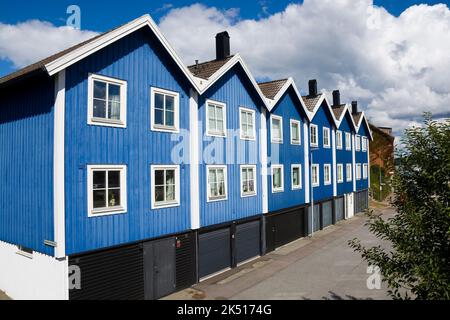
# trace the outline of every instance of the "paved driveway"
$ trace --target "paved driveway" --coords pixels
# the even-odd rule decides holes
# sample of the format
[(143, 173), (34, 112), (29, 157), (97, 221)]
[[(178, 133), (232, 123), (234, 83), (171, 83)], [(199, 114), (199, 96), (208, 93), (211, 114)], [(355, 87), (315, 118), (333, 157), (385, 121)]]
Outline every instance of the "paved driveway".
[[(381, 289), (368, 290), (366, 282), (370, 274), (367, 273), (367, 264), (347, 244), (348, 240), (357, 237), (366, 245), (376, 245), (381, 242), (370, 234), (364, 224), (366, 218), (362, 216), (357, 216), (349, 220), (341, 222), (322, 231), (318, 232), (311, 238), (300, 239), (252, 262), (204, 281), (191, 288), (166, 297), (166, 299), (388, 299), (386, 288), (382, 285)], [(393, 214), (392, 209), (382, 209), (383, 216), (388, 217)]]

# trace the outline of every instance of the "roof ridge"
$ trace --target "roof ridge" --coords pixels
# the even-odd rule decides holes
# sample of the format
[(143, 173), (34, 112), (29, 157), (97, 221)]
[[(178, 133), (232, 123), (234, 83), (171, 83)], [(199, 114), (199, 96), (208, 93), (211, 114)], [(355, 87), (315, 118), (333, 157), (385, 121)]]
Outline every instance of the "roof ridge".
[(259, 82), (258, 85), (263, 84), (267, 84), (277, 82), (284, 81), (288, 81), (289, 79), (290, 78), (286, 78), (282, 79), (274, 80), (263, 82)]
[(215, 59), (207, 61), (200, 62), (192, 65), (186, 66), (189, 68), (191, 68), (199, 66), (210, 63), (215, 62), (223, 61), (231, 58), (235, 56), (235, 54), (233, 54), (223, 59)]

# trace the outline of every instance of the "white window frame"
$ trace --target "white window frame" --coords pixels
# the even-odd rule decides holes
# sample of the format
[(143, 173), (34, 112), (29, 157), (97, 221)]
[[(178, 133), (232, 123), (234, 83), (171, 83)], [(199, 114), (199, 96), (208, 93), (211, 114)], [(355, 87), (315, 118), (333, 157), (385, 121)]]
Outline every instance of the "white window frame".
[[(87, 187), (88, 197), (87, 195), (88, 203), (88, 217), (97, 217), (109, 215), (121, 214), (127, 212), (127, 165), (87, 165)], [(93, 204), (93, 171), (101, 171), (104, 170), (106, 171), (111, 170), (120, 170), (120, 191), (121, 205), (116, 207), (104, 208), (98, 209), (94, 209)], [(106, 199), (109, 197), (106, 191)]]
[[(275, 193), (284, 192), (284, 165), (278, 164), (274, 165), (271, 165), (271, 185), (272, 193)], [(273, 181), (274, 173), (274, 169), (281, 169), (281, 187), (279, 188), (274, 188)]]
[(347, 163), (346, 166), (346, 180), (347, 182), (351, 182), (352, 180), (352, 164)]
[[(270, 118), (270, 123), (271, 143), (283, 144), (283, 118), (280, 116), (275, 115), (271, 115)], [(280, 121), (280, 139), (278, 140), (274, 139), (273, 131), (274, 133), (273, 124), (273, 120), (275, 119)]]
[[(226, 104), (222, 102), (217, 101), (209, 99), (205, 101), (206, 131), (206, 136), (216, 137), (220, 137), (225, 138), (227, 135), (227, 119), (226, 114), (227, 116), (227, 111)], [(213, 104), (213, 105), (222, 107), (223, 113), (223, 133), (220, 133), (216, 131), (211, 131), (211, 129), (209, 126), (209, 118), (208, 116), (209, 104)]]
[(356, 135), (355, 140), (355, 149), (356, 151), (360, 151), (361, 150), (361, 146), (360, 135)]
[[(302, 189), (302, 165), (300, 164), (292, 164), (291, 167), (291, 186), (292, 190), (297, 190)], [(299, 185), (295, 186), (293, 182), (293, 172), (296, 167), (299, 171)]]
[[(294, 119), (290, 119), (290, 143), (293, 145), (301, 145), (301, 122), (297, 120)], [(298, 134), (299, 140), (297, 141), (293, 140), (292, 129), (293, 124), (296, 124), (298, 127)]]
[[(89, 74), (88, 79), (88, 98), (87, 119), (87, 123), (90, 125), (103, 126), (121, 128), (126, 128), (127, 124), (127, 81), (109, 77), (95, 74)], [(120, 119), (118, 120), (102, 118), (98, 118), (93, 116), (94, 98), (94, 81), (104, 82), (109, 83), (120, 86)], [(108, 101), (106, 101), (106, 108), (108, 108)], [(108, 95), (107, 93), (106, 99), (108, 99)]]
[(338, 130), (336, 132), (336, 148), (340, 150), (342, 150), (343, 146), (343, 140), (342, 131)]
[[(179, 92), (171, 91), (154, 87), (151, 87), (150, 90), (151, 104), (150, 102), (151, 114), (151, 130), (154, 131), (160, 132), (179, 133)], [(155, 93), (161, 94), (165, 96), (172, 96), (174, 99), (174, 125), (173, 127), (157, 124), (155, 124)]]
[(363, 178), (365, 181), (368, 177), (368, 164), (363, 164), (363, 172), (362, 176), (363, 174)]
[[(331, 173), (331, 164), (324, 164), (324, 185), (331, 185), (332, 180)], [(329, 178), (328, 180), (326, 179), (327, 175), (326, 176), (327, 167), (328, 169), (328, 173), (329, 171), (328, 178)]]
[[(242, 140), (246, 140), (255, 141), (256, 139), (256, 114), (255, 110), (243, 107), (240, 107), (239, 109), (239, 113), (240, 133), (240, 139)], [(243, 122), (242, 121), (242, 114), (243, 112), (247, 113), (251, 113), (253, 125), (252, 136), (245, 136), (244, 133), (242, 126)]]
[(345, 134), (345, 149), (347, 150), (351, 150), (351, 133), (347, 132)]
[(343, 183), (344, 179), (344, 177), (343, 164), (337, 164), (337, 182), (339, 183)]
[[(310, 137), (310, 145), (313, 147), (318, 147), (319, 136), (318, 131), (318, 126), (314, 124), (310, 124), (310, 131), (309, 129)], [(314, 127), (316, 134), (316, 140), (314, 143), (312, 140), (312, 136), (313, 138), (312, 131)]]
[(361, 164), (359, 163), (357, 164), (356, 165), (356, 180), (361, 180)]
[(362, 137), (361, 139), (362, 151), (365, 152), (367, 151), (367, 139), (366, 137)]
[[(256, 196), (257, 194), (257, 176), (256, 165), (241, 165), (240, 168), (240, 193), (242, 198)], [(243, 169), (252, 169), (254, 173), (254, 190), (255, 191), (251, 192), (244, 193), (243, 188)]]
[[(207, 202), (211, 202), (226, 201), (228, 198), (227, 171), (227, 166), (225, 165), (207, 165), (206, 168), (206, 176), (207, 196)], [(211, 198), (210, 188), (209, 177), (209, 170), (212, 169), (223, 169), (224, 175), (224, 179), (225, 195), (224, 197), (216, 198)]]
[[(151, 165), (151, 175), (150, 179), (151, 183), (151, 209), (158, 209), (174, 207), (180, 206), (180, 172), (179, 165)], [(155, 172), (159, 170), (175, 170), (175, 201), (169, 201), (157, 203), (155, 197)]]
[[(325, 148), (329, 148), (331, 147), (330, 134), (330, 128), (326, 127), (323, 127), (323, 147)], [(326, 143), (325, 145), (325, 137), (327, 137), (328, 141), (327, 145)]]
[[(319, 164), (312, 164), (311, 167), (311, 179), (312, 185), (313, 187), (317, 187), (320, 186), (320, 168)], [(317, 179), (315, 183), (314, 181), (314, 169), (316, 169), (317, 175)]]

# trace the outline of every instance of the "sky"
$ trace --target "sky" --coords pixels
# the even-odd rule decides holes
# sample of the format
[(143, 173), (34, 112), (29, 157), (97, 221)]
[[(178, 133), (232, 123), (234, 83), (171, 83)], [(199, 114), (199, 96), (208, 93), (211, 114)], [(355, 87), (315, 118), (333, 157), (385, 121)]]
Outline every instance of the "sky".
[[(239, 0), (217, 1), (198, 1), (176, 0), (154, 1), (131, 0), (123, 1), (87, 1), (43, 0), (39, 1), (3, 0), (0, 4), (0, 77), (77, 43), (148, 13), (157, 22), (163, 33), (186, 64), (192, 64), (197, 59), (201, 61), (214, 58), (214, 34), (227, 29), (231, 38), (231, 49), (233, 53), (239, 52), (257, 80), (269, 80), (291, 76), (304, 94), (308, 79), (318, 79), (318, 88), (330, 95), (331, 90), (340, 89), (343, 102), (358, 100), (360, 107), (375, 125), (392, 127), (398, 137), (406, 127), (420, 123), (423, 111), (431, 111), (438, 120), (450, 116), (450, 20), (450, 4), (446, 1), (382, 0), (305, 0), (301, 1), (273, 0), (245, 1)], [(66, 27), (68, 5), (76, 4), (81, 8), (81, 30)]]

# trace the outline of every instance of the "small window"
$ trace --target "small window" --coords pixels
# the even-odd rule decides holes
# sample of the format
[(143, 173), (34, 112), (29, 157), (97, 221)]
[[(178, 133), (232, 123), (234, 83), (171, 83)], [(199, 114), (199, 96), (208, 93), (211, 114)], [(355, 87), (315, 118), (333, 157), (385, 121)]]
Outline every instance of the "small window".
[(342, 183), (344, 180), (343, 176), (344, 172), (343, 171), (343, 164), (337, 164), (337, 181), (338, 183)]
[(331, 183), (331, 165), (329, 164), (324, 164), (324, 185), (330, 185)]
[(345, 146), (346, 150), (351, 150), (351, 134), (348, 132), (346, 132), (345, 135)]
[(356, 164), (356, 180), (361, 180), (361, 164)]
[(213, 201), (226, 200), (227, 198), (227, 170), (226, 166), (222, 165), (218, 166), (214, 165), (215, 166), (207, 166), (207, 172), (208, 200), (209, 202)]
[(363, 164), (363, 179), (367, 179), (368, 177), (368, 166), (367, 164)]
[(177, 132), (179, 129), (179, 93), (151, 87), (151, 130), (155, 131), (170, 132)]
[(363, 152), (367, 151), (367, 139), (366, 137), (362, 137), (362, 150)]
[(301, 165), (299, 164), (293, 164), (291, 167), (291, 180), (292, 190), (301, 189), (302, 187), (302, 180)]
[(18, 249), (17, 254), (28, 258), (33, 259), (33, 250), (29, 248), (19, 245), (17, 247)]
[(156, 209), (170, 207), (179, 206), (180, 202), (179, 200), (180, 188), (179, 166), (175, 165), (151, 165), (151, 175), (152, 209)]
[(295, 120), (291, 119), (290, 122), (290, 128), (291, 140), (291, 144), (300, 145), (301, 143), (301, 132), (300, 128), (301, 126), (300, 121)]
[(246, 166), (241, 166), (241, 197), (253, 196), (256, 195), (256, 165), (250, 165), (252, 166), (244, 165)]
[(273, 193), (277, 192), (281, 192), (284, 191), (284, 180), (283, 165), (272, 165), (271, 170), (272, 168), (272, 191)]
[(278, 116), (272, 115), (271, 116), (271, 142), (274, 143), (283, 143), (283, 127), (282, 118)]
[(207, 135), (213, 136), (226, 137), (226, 106), (225, 104), (208, 100), (206, 103), (207, 107), (206, 110), (207, 116), (207, 120), (206, 124), (207, 128)]
[(330, 148), (330, 129), (325, 127), (323, 129), (323, 147), (326, 148)]
[(356, 151), (360, 151), (361, 147), (360, 149), (361, 140), (360, 142), (360, 136), (358, 135), (357, 134), (355, 139), (356, 143), (355, 141), (356, 146), (355, 147)]
[(346, 181), (348, 182), (352, 181), (352, 164), (346, 164)]
[(256, 139), (255, 118), (255, 111), (250, 109), (242, 108), (240, 108), (240, 137), (241, 139), (250, 140), (254, 140)]
[(312, 186), (315, 187), (319, 186), (320, 185), (319, 178), (319, 166), (318, 164), (314, 164), (311, 166), (312, 174)]
[(126, 188), (126, 166), (122, 165), (88, 165), (88, 205), (89, 211), (88, 216), (92, 217), (111, 214), (125, 213), (127, 209)]
[(311, 124), (310, 127), (310, 142), (311, 146), (317, 147), (318, 145), (318, 129), (317, 125)]
[(336, 131), (336, 148), (338, 149), (342, 149), (343, 144), (342, 146), (343, 141), (342, 136), (342, 131), (338, 131), (340, 130)]
[(126, 128), (126, 119), (127, 85), (126, 81), (116, 79), (92, 74), (88, 77), (88, 124), (93, 125), (108, 126)]

